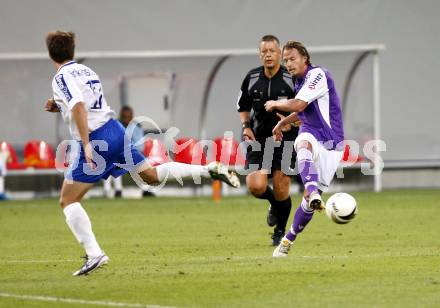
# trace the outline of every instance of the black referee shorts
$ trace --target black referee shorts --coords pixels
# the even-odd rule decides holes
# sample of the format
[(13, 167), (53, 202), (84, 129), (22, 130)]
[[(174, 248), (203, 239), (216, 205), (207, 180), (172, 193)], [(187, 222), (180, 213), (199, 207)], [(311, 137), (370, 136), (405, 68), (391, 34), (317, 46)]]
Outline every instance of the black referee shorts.
[[(288, 140), (280, 142), (275, 142), (272, 137), (265, 139), (261, 139), (254, 141), (249, 141), (249, 146), (247, 147), (246, 158), (246, 171), (250, 168), (254, 171), (264, 169), (271, 172), (267, 175), (271, 178), (274, 170), (281, 170), (285, 175), (292, 176), (296, 175), (295, 169), (296, 157), (296, 153), (294, 147), (294, 140)], [(258, 150), (258, 144), (262, 147)]]

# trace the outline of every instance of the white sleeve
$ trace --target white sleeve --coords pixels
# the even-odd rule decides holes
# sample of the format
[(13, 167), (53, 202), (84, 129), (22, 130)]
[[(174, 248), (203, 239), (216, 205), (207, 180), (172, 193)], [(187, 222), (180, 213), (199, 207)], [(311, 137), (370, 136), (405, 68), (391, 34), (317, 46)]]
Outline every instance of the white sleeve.
[(79, 102), (84, 102), (84, 98), (77, 84), (75, 79), (68, 74), (60, 74), (55, 76), (54, 92), (58, 93), (70, 110)]
[(327, 93), (329, 90), (328, 88), (326, 75), (322, 69), (318, 67), (311, 70), (307, 73), (305, 82), (297, 94), (295, 98), (306, 102), (309, 104)]

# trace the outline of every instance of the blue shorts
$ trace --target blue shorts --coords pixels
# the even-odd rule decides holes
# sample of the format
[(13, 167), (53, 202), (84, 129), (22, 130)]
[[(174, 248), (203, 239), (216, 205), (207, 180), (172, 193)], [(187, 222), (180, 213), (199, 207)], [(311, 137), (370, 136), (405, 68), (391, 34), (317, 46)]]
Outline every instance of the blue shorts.
[[(69, 167), (66, 174), (66, 179), (86, 183), (95, 183), (102, 179), (107, 179), (109, 176), (118, 177), (126, 173), (134, 168), (136, 164), (145, 161), (145, 157), (140, 151), (135, 148), (125, 134), (125, 129), (119, 121), (112, 119), (101, 127), (89, 134), (89, 139), (94, 148), (93, 160), (97, 169), (91, 169), (86, 162), (82, 143), (80, 142), (76, 150), (71, 147), (71, 159), (69, 162)], [(117, 166), (119, 164), (125, 165), (123, 167)]]

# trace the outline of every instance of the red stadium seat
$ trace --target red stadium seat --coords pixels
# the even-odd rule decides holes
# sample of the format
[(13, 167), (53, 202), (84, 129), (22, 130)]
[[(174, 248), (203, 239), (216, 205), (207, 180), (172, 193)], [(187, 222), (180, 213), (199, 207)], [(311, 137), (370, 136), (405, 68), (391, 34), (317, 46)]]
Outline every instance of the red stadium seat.
[(162, 164), (170, 161), (165, 145), (160, 142), (159, 140), (155, 139), (148, 139), (145, 141), (144, 148), (144, 154), (148, 159), (149, 162), (154, 166)]
[(206, 156), (201, 145), (197, 143), (197, 140), (193, 138), (181, 138), (176, 141), (176, 145), (174, 149), (175, 156), (174, 157), (174, 161), (178, 162), (190, 164), (198, 164), (205, 165), (207, 160), (206, 161)]
[(24, 151), (24, 162), (27, 167), (42, 168), (40, 169), (47, 168), (55, 168), (55, 153), (53, 149), (49, 144), (44, 141), (33, 140), (28, 142), (25, 146)]
[(8, 156), (6, 168), (11, 170), (24, 169), (27, 167), (19, 161), (15, 150), (9, 143), (3, 141), (3, 142), (0, 143), (0, 151), (4, 151), (9, 153), (9, 156)]
[(217, 145), (216, 160), (220, 162), (225, 165), (238, 165), (243, 166), (245, 163), (245, 158), (243, 154), (239, 149), (239, 144), (235, 139), (231, 138), (219, 137), (214, 140), (215, 144)]

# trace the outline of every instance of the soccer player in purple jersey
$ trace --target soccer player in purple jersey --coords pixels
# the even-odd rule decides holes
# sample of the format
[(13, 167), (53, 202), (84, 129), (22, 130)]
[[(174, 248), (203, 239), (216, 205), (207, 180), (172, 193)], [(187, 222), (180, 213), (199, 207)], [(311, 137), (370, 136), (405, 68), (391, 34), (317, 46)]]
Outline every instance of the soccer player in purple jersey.
[(310, 61), (310, 56), (306, 48), (302, 43), (295, 41), (288, 41), (283, 48), (283, 61), (290, 74), (296, 77), (295, 88), (297, 94), (294, 99), (273, 101), (266, 102), (265, 107), (267, 111), (277, 110), (291, 112), (289, 116), (279, 121), (273, 130), (275, 140), (282, 140), (283, 134), (281, 128), (285, 125), (299, 120), (302, 122), (298, 136), (295, 141), (295, 147), (297, 154), (297, 166), (305, 189), (302, 201), (295, 214), (292, 226), (273, 253), (273, 257), (285, 257), (297, 236), (312, 219), (314, 211), (324, 209), (324, 203), (321, 197), (321, 193), (327, 191), (330, 183), (336, 171), (343, 154), (344, 136), (340, 101), (332, 77), (328, 71), (318, 66), (313, 66)]

